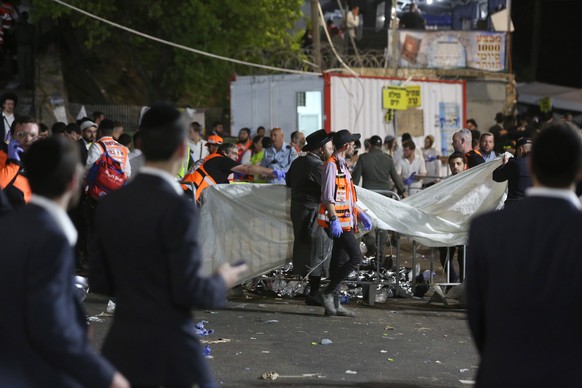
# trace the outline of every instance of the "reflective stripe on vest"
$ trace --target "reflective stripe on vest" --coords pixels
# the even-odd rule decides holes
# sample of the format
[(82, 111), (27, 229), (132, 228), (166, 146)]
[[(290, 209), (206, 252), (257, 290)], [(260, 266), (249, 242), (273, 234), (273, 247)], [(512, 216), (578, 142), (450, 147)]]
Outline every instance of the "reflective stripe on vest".
[[(335, 202), (335, 212), (343, 231), (348, 231), (352, 229), (354, 223), (352, 221), (351, 205), (356, 203), (357, 199), (355, 188), (352, 182), (347, 180), (346, 175), (342, 173), (339, 163), (334, 156), (331, 156), (326, 163), (336, 163), (337, 169), (334, 192)], [(317, 222), (322, 228), (329, 228), (329, 219), (326, 206), (322, 203), (320, 203)], [(353, 206), (353, 216), (356, 221), (357, 219), (357, 209)], [(342, 197), (338, 199), (338, 191)]]
[[(196, 201), (199, 201), (200, 195), (203, 190), (209, 186), (216, 184), (215, 180), (209, 175), (205, 168), (205, 163), (214, 158), (219, 157), (225, 157), (218, 153), (213, 153), (215, 154), (208, 155), (199, 167), (198, 169), (184, 177), (184, 180), (190, 182), (194, 184), (196, 190), (195, 197)], [(181, 186), (185, 189), (187, 188), (184, 185)]]

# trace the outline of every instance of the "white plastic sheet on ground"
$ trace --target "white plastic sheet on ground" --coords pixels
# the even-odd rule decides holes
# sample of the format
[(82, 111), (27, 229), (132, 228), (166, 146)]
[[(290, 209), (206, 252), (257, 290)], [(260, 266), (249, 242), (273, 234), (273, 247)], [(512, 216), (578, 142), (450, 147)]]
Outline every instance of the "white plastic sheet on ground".
[[(244, 275), (247, 279), (269, 271), (291, 261), (292, 255), (293, 231), (290, 216), (290, 191), (283, 185), (249, 184), (217, 185), (207, 188), (204, 194), (204, 204), (201, 209), (201, 219), (200, 236), (204, 260), (203, 274), (210, 275), (221, 263), (246, 259), (251, 270)], [(375, 227), (396, 231), (430, 247), (465, 244), (470, 219), (477, 214), (500, 207), (503, 199), (507, 183), (495, 183), (491, 177), (492, 171), (502, 163), (497, 159), (447, 179), (404, 200), (397, 201), (359, 187), (357, 189), (359, 201), (368, 208)]]

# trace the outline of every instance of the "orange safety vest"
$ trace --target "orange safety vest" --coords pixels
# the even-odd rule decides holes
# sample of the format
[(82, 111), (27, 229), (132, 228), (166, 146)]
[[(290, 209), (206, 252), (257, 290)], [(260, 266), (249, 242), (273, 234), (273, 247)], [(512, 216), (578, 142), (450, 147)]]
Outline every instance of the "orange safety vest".
[(26, 203), (28, 203), (32, 194), (30, 186), (27, 178), (21, 174), (21, 166), (17, 163), (6, 163), (8, 156), (6, 152), (0, 152), (0, 189), (4, 190), (13, 205), (14, 205), (14, 201), (19, 202), (22, 200)]
[(110, 136), (106, 136), (99, 139), (99, 140), (93, 144), (97, 146), (104, 152), (103, 148), (99, 142), (105, 144), (108, 153), (111, 157), (119, 162), (124, 172), (129, 159), (128, 151), (127, 147), (123, 146)]
[[(337, 168), (334, 193), (335, 201), (335, 211), (343, 231), (349, 231), (353, 228), (352, 216), (350, 208), (353, 208), (353, 216), (357, 221), (358, 212), (355, 206), (350, 205), (357, 203), (357, 198), (355, 188), (352, 181), (347, 179), (345, 173), (342, 172), (338, 161), (333, 155), (324, 164), (335, 163)], [(322, 228), (329, 228), (329, 218), (327, 214), (327, 209), (325, 204), (321, 203), (320, 204), (317, 222)], [(354, 227), (356, 233), (358, 228)]]
[[(219, 157), (224, 157), (224, 155), (218, 153), (214, 153), (207, 156), (199, 167), (193, 172), (186, 175), (182, 180), (193, 183), (195, 187), (195, 199), (199, 202), (201, 192), (209, 186), (216, 184), (216, 181), (209, 175), (204, 166), (206, 162), (214, 158)], [(185, 190), (189, 189), (186, 185), (182, 184), (182, 188)]]
[(253, 144), (251, 140), (248, 140), (247, 142), (243, 144), (241, 143), (236, 143), (237, 150), (238, 154), (238, 161), (241, 162), (242, 158), (242, 157), (244, 154), (252, 145)]

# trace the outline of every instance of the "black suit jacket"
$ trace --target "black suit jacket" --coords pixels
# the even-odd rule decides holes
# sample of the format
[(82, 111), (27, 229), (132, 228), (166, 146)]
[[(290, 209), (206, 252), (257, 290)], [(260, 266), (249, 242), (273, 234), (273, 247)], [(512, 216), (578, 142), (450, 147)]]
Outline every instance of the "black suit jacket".
[(202, 353), (202, 348), (194, 333), (191, 311), (192, 307), (213, 308), (224, 306), (227, 290), (221, 277), (217, 275), (206, 278), (198, 275), (202, 261), (198, 239), (199, 216), (193, 202), (178, 193), (162, 178), (141, 172), (125, 187), (101, 199), (96, 210), (95, 226), (97, 239), (95, 252), (90, 257), (90, 285), (93, 291), (117, 296), (115, 317), (103, 346), (103, 354), (135, 385), (214, 384)]
[(88, 341), (84, 314), (74, 290), (73, 280), (74, 270), (74, 257), (73, 250), (64, 234), (50, 214), (41, 207), (31, 204), (12, 212), (0, 219), (0, 235), (2, 239), (2, 249), (0, 255), (0, 305), (2, 309), (0, 316), (0, 387), (109, 387), (114, 371), (111, 365), (95, 353)]
[(477, 386), (490, 387), (582, 387), (582, 307), (578, 277), (582, 272), (582, 213), (569, 202), (563, 199), (543, 197), (527, 197), (508, 208), (477, 217), (471, 224), (467, 260), (467, 291), (470, 328), (481, 358), (477, 379)]
[(532, 182), (527, 163), (528, 157), (513, 158), (510, 158), (506, 164), (500, 166), (493, 171), (492, 175), (493, 181), (500, 182), (508, 181), (508, 188), (507, 199), (504, 203), (507, 205), (524, 197), (526, 189), (532, 186)]
[(321, 200), (321, 181), (323, 161), (314, 154), (308, 153), (307, 155), (301, 156), (293, 161), (286, 175), (286, 186), (291, 188), (292, 207), (311, 209), (318, 208)]
[(86, 144), (83, 138), (82, 138), (78, 140), (77, 143), (79, 147), (81, 160), (82, 165), (85, 166), (87, 161), (88, 155), (88, 150), (86, 146)]

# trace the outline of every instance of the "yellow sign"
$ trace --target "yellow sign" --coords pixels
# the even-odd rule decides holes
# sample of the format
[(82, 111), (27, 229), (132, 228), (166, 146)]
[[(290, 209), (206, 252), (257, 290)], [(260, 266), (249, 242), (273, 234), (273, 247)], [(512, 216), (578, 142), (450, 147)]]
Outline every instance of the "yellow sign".
[(540, 110), (542, 113), (548, 112), (552, 110), (552, 106), (550, 97), (544, 97), (539, 100), (539, 104)]
[(405, 110), (408, 108), (408, 104), (407, 89), (402, 87), (398, 87), (391, 86), (382, 89), (382, 101), (384, 109)]
[(407, 89), (408, 104), (408, 108), (413, 108), (420, 107), (421, 105), (421, 96), (420, 85), (412, 85), (414, 86), (409, 86), (405, 89)]
[(421, 107), (421, 96), (420, 85), (412, 85), (414, 86), (402, 87), (391, 86), (383, 88), (383, 95), (382, 101), (384, 109), (405, 110), (411, 108)]

